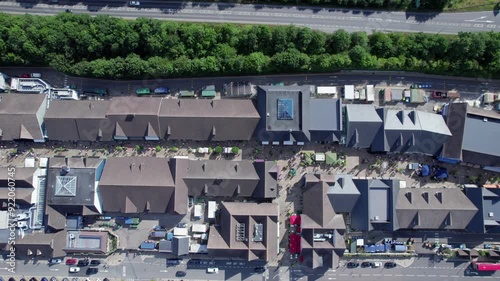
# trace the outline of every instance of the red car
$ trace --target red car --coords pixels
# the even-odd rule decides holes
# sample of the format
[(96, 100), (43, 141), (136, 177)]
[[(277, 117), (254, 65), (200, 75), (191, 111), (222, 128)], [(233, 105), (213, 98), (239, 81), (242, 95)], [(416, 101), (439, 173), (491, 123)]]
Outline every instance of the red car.
[(23, 73), (21, 77), (24, 78), (30, 78), (31, 77), (30, 74), (25, 73), (24, 75)]
[(67, 259), (66, 261), (66, 265), (73, 265), (77, 264), (78, 260), (77, 262), (77, 259)]

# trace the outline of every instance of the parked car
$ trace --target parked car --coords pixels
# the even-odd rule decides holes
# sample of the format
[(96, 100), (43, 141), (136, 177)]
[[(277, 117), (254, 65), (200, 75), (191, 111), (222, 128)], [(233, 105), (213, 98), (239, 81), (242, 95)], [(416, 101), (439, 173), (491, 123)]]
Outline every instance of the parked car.
[(78, 267), (70, 267), (69, 269), (69, 273), (78, 273), (80, 270), (80, 268)]
[(360, 264), (357, 262), (350, 262), (348, 263), (347, 264), (347, 268), (355, 268), (359, 267)]
[(385, 268), (394, 268), (398, 265), (394, 262), (386, 262), (384, 265)]
[(198, 265), (201, 264), (202, 261), (199, 259), (192, 259), (188, 261), (188, 264), (194, 265)]
[(41, 78), (42, 76), (42, 74), (40, 73), (31, 73), (30, 76), (32, 78)]
[(175, 275), (177, 277), (185, 277), (186, 276), (186, 272), (184, 271), (177, 271)]
[(51, 277), (50, 281), (57, 281), (59, 280), (55, 277)]
[(89, 265), (89, 261), (85, 259), (83, 260), (79, 260), (77, 264), (78, 267), (84, 267)]
[(26, 221), (18, 221), (17, 224), (17, 228), (19, 228), (23, 230), (27, 230), (28, 229), (28, 225)]
[(157, 87), (159, 88), (155, 88), (154, 91), (155, 94), (167, 94), (169, 93), (169, 89), (166, 87)]
[(44, 277), (40, 280), (43, 281), (47, 281), (49, 280), (45, 277)]
[(48, 262), (49, 264), (50, 265), (58, 264), (62, 263), (62, 259), (56, 258), (51, 258), (51, 260), (50, 258)]
[(219, 269), (217, 268), (207, 268), (207, 273), (211, 274), (215, 274), (218, 273)]
[(140, 2), (138, 1), (130, 1), (129, 4), (129, 6), (136, 6), (134, 7), (140, 6)]
[(26, 73), (25, 73), (21, 75), (21, 78), (30, 78), (31, 77), (30, 74)]
[(73, 265), (77, 264), (78, 260), (76, 259), (67, 259), (66, 261), (66, 265)]
[(91, 275), (99, 273), (98, 272), (98, 268), (94, 267), (89, 267), (91, 268), (87, 268), (86, 273), (87, 275)]
[(265, 267), (256, 267), (255, 269), (254, 267), (254, 272), (259, 273), (264, 273), (266, 271)]
[(477, 276), (479, 275), (477, 271), (473, 271), (469, 269), (465, 271), (465, 275), (468, 276)]
[(362, 262), (361, 265), (362, 268), (365, 268), (372, 267), (374, 263), (372, 262)]
[(101, 261), (99, 260), (91, 260), (90, 263), (90, 265), (97, 265), (97, 266), (101, 264)]
[(374, 262), (373, 265), (374, 268), (378, 268), (382, 266), (382, 263), (380, 262)]
[(181, 259), (167, 259), (167, 266), (175, 266), (180, 264), (181, 263)]

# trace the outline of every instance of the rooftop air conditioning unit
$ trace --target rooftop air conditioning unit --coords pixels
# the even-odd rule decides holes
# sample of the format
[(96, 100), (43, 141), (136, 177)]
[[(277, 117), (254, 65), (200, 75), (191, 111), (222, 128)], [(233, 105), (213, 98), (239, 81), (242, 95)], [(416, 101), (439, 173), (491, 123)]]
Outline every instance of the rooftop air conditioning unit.
[(489, 212), (488, 216), (489, 214), (489, 217), (493, 217), (494, 215), (494, 213), (493, 212)]
[(71, 239), (75, 239), (75, 235), (73, 234), (69, 234), (69, 238)]
[(376, 221), (380, 220), (379, 219), (379, 216), (375, 216), (373, 220)]

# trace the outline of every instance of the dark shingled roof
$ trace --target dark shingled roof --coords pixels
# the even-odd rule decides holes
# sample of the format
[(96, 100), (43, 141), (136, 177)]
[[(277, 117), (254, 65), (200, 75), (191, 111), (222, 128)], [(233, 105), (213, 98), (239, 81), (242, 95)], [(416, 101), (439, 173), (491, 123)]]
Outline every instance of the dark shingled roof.
[(100, 186), (104, 212), (138, 213), (148, 211), (151, 213), (174, 213), (176, 202), (173, 198), (175, 198), (175, 186), (167, 158), (144, 157), (124, 157), (116, 158), (112, 157), (107, 159), (101, 179)]
[(447, 189), (437, 189), (422, 188), (414, 189), (400, 190), (397, 201), (396, 210), (399, 227), (401, 229), (455, 229), (462, 230), (466, 228), (478, 210), (460, 189), (455, 188)]
[(133, 139), (140, 139), (149, 138), (154, 139), (161, 138), (160, 132), (158, 115), (160, 110), (160, 106), (162, 102), (162, 98), (150, 97), (151, 98), (137, 97), (117, 97), (112, 100), (108, 108), (106, 115), (110, 122), (111, 127), (114, 131), (114, 137), (118, 139), (128, 138)]
[(34, 175), (38, 168), (16, 167), (14, 172), (7, 167), (0, 167), (0, 200), (1, 204), (7, 208), (8, 201), (11, 196), (8, 195), (9, 191), (8, 187), (9, 185), (9, 178), (15, 180), (16, 193), (16, 197), (15, 199), (18, 205), (20, 203), (29, 205), (32, 204), (32, 194), (34, 190)]
[(102, 204), (96, 195), (97, 191), (96, 183), (100, 180), (105, 161), (98, 158), (68, 158), (56, 157), (50, 159), (47, 174), (47, 178), (46, 213), (48, 226), (58, 230), (65, 228), (65, 218), (67, 214), (93, 215), (102, 213)]
[(277, 194), (277, 185), (276, 180), (277, 169), (276, 165), (271, 162), (255, 162), (247, 160), (239, 161), (211, 160), (202, 160), (198, 161), (189, 161), (189, 166), (184, 176), (182, 176), (184, 183), (188, 186), (190, 196), (232, 197), (274, 198)]
[(54, 233), (38, 233), (28, 234), (21, 238), (16, 241), (15, 249), (16, 253), (16, 258), (21, 259), (28, 259), (35, 258), (41, 259), (58, 258), (62, 258), (67, 255), (63, 250), (66, 245), (66, 231), (62, 231)]
[(47, 106), (46, 95), (38, 94), (3, 94), (0, 98), (0, 140), (4, 141), (21, 140), (45, 140), (42, 131), (43, 116), (45, 113)]
[[(251, 261), (254, 260), (270, 261), (275, 259), (277, 255), (278, 237), (278, 206), (273, 203), (252, 203), (224, 202), (220, 204), (220, 215), (218, 221), (217, 226), (211, 226), (209, 233), (208, 248), (209, 255), (213, 256), (234, 257), (240, 258)], [(256, 224), (262, 224), (262, 241), (254, 241), (254, 237)], [(243, 241), (237, 241), (236, 231), (238, 224), (244, 225)]]
[(111, 102), (106, 100), (89, 100), (81, 101), (59, 100), (55, 100), (50, 102), (50, 106), (44, 118), (46, 128), (49, 134), (48, 136), (50, 140), (67, 141), (84, 141), (111, 140), (113, 131), (106, 117), (106, 113)]
[(159, 117), (161, 130), (160, 135), (163, 138), (173, 140), (182, 140), (186, 139), (197, 140), (250, 140), (260, 119), (259, 114), (252, 100), (235, 100), (229, 99), (217, 100), (195, 99), (185, 99), (181, 100), (173, 99), (163, 99), (159, 113)]
[[(356, 201), (357, 197), (352, 195), (357, 192), (351, 189), (344, 194), (337, 189), (341, 186), (335, 187), (338, 183), (334, 175), (327, 175), (323, 174), (319, 175), (306, 174), (303, 195), (303, 212), (301, 215), (301, 245), (304, 262), (308, 267), (317, 268), (321, 267), (332, 268), (336, 268), (338, 264), (339, 256), (343, 255), (346, 247), (343, 236), (346, 228), (343, 215), (335, 212), (332, 199), (336, 197), (341, 197), (345, 200), (352, 200)], [(318, 240), (314, 238), (318, 235), (323, 235), (324, 240)], [(347, 185), (343, 185), (347, 188), (350, 189)]]

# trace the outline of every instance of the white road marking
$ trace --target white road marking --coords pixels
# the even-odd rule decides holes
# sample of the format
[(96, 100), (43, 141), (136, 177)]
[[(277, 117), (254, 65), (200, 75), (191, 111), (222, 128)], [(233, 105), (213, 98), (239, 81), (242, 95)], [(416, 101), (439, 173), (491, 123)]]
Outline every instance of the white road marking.
[(52, 271), (59, 271), (59, 269), (49, 269)]
[(160, 272), (161, 272), (165, 273), (169, 271), (167, 270), (160, 270)]
[(125, 277), (126, 277), (126, 268), (124, 265), (122, 268), (122, 276)]

